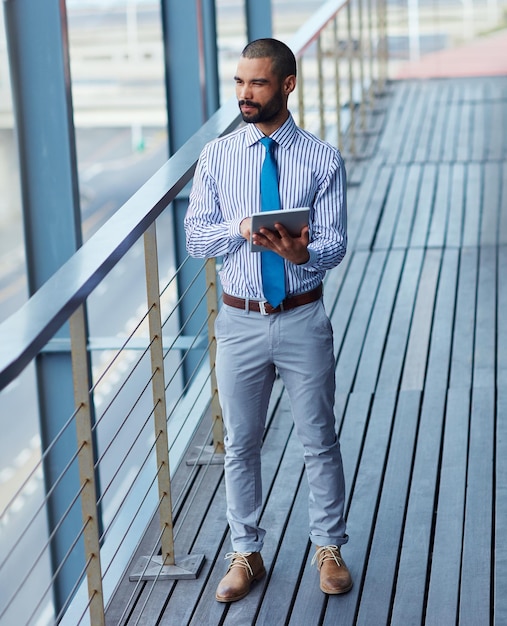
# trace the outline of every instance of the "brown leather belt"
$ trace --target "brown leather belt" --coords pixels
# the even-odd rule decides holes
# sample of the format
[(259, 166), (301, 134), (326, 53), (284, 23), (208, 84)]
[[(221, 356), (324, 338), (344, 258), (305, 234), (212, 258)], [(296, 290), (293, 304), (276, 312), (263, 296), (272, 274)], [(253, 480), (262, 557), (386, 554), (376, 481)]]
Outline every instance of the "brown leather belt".
[(285, 299), (278, 307), (274, 308), (266, 301), (248, 300), (223, 293), (223, 302), (232, 307), (250, 311), (259, 312), (264, 315), (268, 315), (285, 311), (307, 304), (311, 303), (321, 298), (323, 292), (322, 284), (310, 291), (292, 296)]

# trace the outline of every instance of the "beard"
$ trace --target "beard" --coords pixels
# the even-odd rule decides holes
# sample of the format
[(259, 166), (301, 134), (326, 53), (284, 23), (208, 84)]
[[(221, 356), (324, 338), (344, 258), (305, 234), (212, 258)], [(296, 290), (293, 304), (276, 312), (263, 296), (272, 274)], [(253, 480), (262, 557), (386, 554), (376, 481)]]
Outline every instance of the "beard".
[(283, 96), (281, 92), (274, 95), (266, 104), (262, 105), (253, 101), (247, 100), (240, 100), (238, 103), (239, 107), (246, 105), (256, 108), (258, 110), (253, 113), (245, 113), (241, 110), (241, 114), (244, 122), (249, 123), (258, 123), (269, 122), (278, 116), (283, 107)]

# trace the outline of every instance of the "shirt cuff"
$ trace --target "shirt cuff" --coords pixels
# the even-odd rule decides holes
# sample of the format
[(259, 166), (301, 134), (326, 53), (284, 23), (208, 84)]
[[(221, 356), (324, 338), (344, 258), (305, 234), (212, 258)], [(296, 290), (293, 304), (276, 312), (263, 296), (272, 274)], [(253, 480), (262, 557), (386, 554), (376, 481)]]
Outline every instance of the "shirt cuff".
[(305, 263), (299, 264), (299, 268), (300, 267), (307, 269), (314, 269), (318, 261), (319, 256), (317, 252), (311, 248), (309, 246), (307, 249), (309, 254), (309, 258), (307, 262)]
[(238, 219), (234, 219), (229, 222), (228, 227), (228, 234), (231, 239), (235, 240), (239, 240), (244, 239), (241, 233), (240, 229), (240, 225), (243, 218)]

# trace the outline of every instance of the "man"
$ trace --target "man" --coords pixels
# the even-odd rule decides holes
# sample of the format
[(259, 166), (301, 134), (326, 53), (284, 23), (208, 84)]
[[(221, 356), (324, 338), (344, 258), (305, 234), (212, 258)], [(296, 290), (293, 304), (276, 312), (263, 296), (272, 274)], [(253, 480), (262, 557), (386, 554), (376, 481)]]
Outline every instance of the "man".
[[(237, 99), (245, 125), (233, 133), (209, 143), (203, 150), (196, 170), (185, 222), (188, 253), (196, 257), (224, 256), (220, 274), (223, 290), (223, 303), (216, 321), (217, 352), (216, 372), (226, 434), (225, 474), (228, 518), (233, 549), (229, 569), (215, 592), (218, 602), (232, 602), (247, 596), (251, 583), (266, 574), (261, 554), (265, 532), (258, 524), (262, 504), (260, 454), (270, 393), (277, 371), (285, 384), (291, 404), (296, 431), (304, 449), (305, 468), (309, 484), (310, 539), (317, 549), (315, 554), (322, 592), (330, 594), (346, 593), (352, 586), (352, 579), (339, 550), (348, 539), (344, 519), (344, 477), (333, 409), (335, 388), (332, 328), (322, 302), (322, 281), (326, 271), (338, 265), (346, 253), (346, 185), (344, 164), (338, 150), (297, 127), (288, 109), (288, 97), (296, 87), (296, 61), (291, 49), (276, 39), (260, 39), (247, 44), (240, 57), (235, 78)], [(260, 211), (269, 195), (272, 208), (310, 207), (310, 224), (294, 237), (280, 224), (276, 224), (276, 232), (264, 229), (253, 235), (253, 242), (267, 250), (259, 253), (250, 251), (251, 214)], [(276, 279), (284, 292), (277, 296), (267, 275), (270, 259), (278, 266)]]

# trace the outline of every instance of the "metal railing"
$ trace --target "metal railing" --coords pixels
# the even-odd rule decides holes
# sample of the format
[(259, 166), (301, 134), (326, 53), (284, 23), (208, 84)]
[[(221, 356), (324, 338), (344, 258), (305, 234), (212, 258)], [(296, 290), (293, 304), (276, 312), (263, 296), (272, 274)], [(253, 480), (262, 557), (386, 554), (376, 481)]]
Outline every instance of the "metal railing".
[[(0, 389), (6, 389), (45, 352), (71, 350), (75, 395), (75, 410), (2, 511), (0, 522), (5, 525), (31, 479), (43, 470), (48, 454), (72, 428), (76, 442), (56, 483), (65, 483), (71, 470), (78, 470), (78, 488), (68, 494), (68, 508), (46, 537), (45, 509), (57, 484), (46, 485), (46, 493), (33, 512), (15, 531), (5, 554), (0, 554), (0, 573), (16, 572), (12, 594), (0, 597), (0, 623), (32, 624), (52, 606), (52, 587), (65, 563), (53, 563), (48, 584), (27, 600), (23, 593), (42, 562), (49, 562), (53, 537), (64, 530), (68, 512), (79, 505), (82, 512), (82, 526), (65, 530), (70, 534), (68, 556), (79, 552), (83, 566), (72, 581), (72, 592), (54, 610), (51, 622), (105, 624), (105, 607), (153, 516), (158, 517), (159, 533), (132, 577), (137, 580), (197, 576), (203, 556), (194, 554), (177, 561), (174, 552), (173, 512), (181, 495), (172, 492), (171, 479), (197, 430), (208, 420), (202, 439), (206, 442), (195, 465), (210, 464), (223, 452), (223, 434), (214, 371), (215, 341), (213, 327), (219, 304), (214, 258), (199, 264), (190, 292), (201, 280), (207, 287), (195, 296), (194, 316), (204, 302), (207, 313), (191, 337), (185, 330), (189, 320), (178, 319), (182, 297), (189, 296), (176, 287), (184, 267), (174, 268), (166, 246), (157, 246), (157, 233), (165, 232), (172, 202), (183, 191), (191, 179), (200, 151), (208, 140), (231, 131), (239, 122), (237, 103), (231, 99), (12, 317), (0, 325)], [(387, 76), (386, 0), (333, 0), (325, 3), (289, 42), (298, 59), (299, 75), (296, 116), (301, 125), (353, 154), (357, 153), (367, 107), (373, 107), (375, 94), (384, 88)], [(121, 336), (111, 339), (87, 338), (85, 307), (100, 293), (103, 300), (114, 283), (114, 274), (121, 270), (129, 274), (129, 290), (139, 269), (146, 297), (127, 334), (115, 329)], [(62, 345), (55, 335), (66, 322), (70, 324), (71, 345)], [(200, 355), (190, 378), (181, 374), (190, 353)], [(25, 544), (35, 531), (38, 539), (35, 552)], [(93, 374), (90, 380), (87, 355), (92, 354)], [(107, 304), (111, 308), (122, 308), (114, 299)]]

